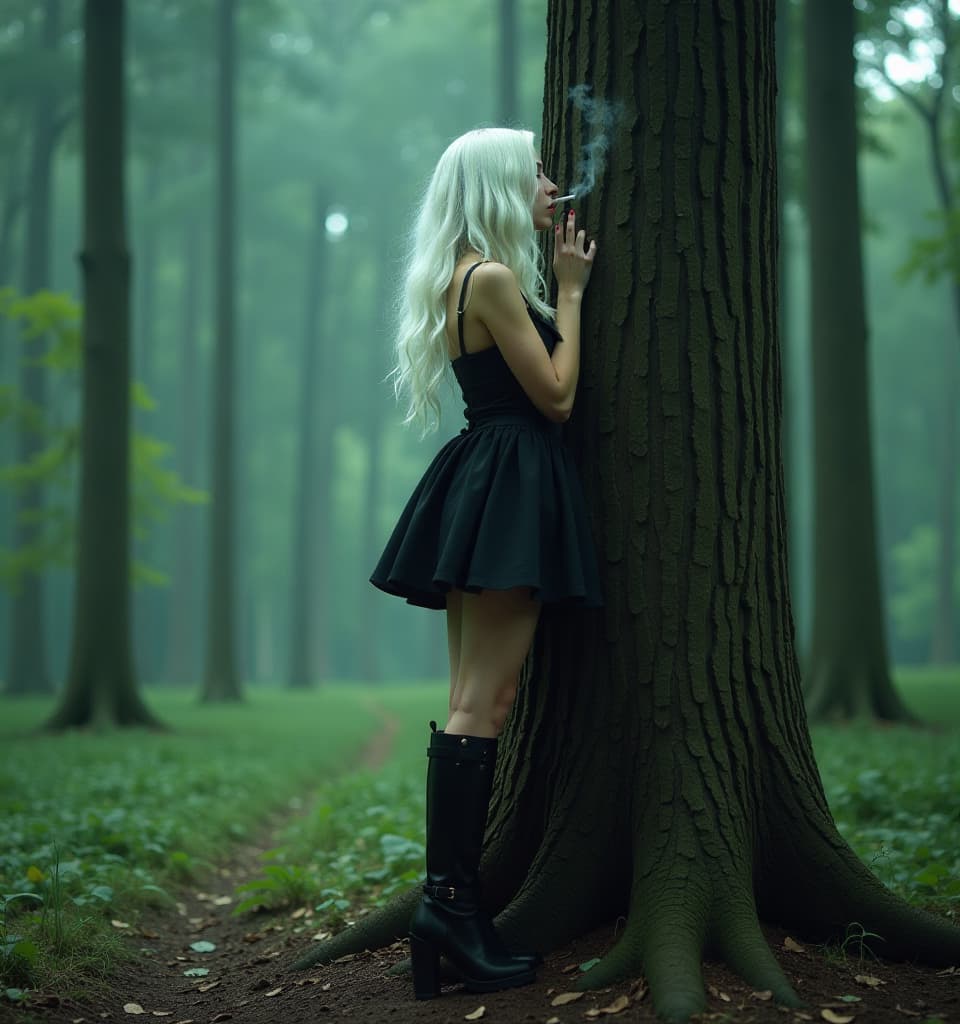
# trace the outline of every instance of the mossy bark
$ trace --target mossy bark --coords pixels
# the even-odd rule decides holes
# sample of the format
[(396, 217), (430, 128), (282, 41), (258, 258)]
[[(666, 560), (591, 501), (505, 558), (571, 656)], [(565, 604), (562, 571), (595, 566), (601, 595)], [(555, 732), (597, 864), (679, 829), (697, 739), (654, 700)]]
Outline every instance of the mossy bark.
[[(842, 936), (853, 920), (883, 937), (882, 952), (948, 964), (960, 957), (960, 931), (893, 898), (836, 833), (813, 758), (793, 638), (781, 454), (781, 371), (777, 332), (777, 210), (773, 4), (759, 0), (720, 0), (713, 4), (555, 0), (549, 7), (544, 162), (559, 183), (570, 182), (589, 130), (566, 102), (569, 87), (584, 81), (624, 106), (612, 139), (609, 169), (576, 212), (601, 245), (584, 310), (582, 376), (568, 438), (577, 456), (593, 518), (607, 604), (596, 613), (545, 609), (530, 664), (502, 741), (484, 862), (485, 891), (503, 934), (514, 948), (550, 950), (603, 922), (626, 918), (615, 948), (579, 980), (583, 988), (599, 988), (630, 975), (646, 974), (658, 1014), (681, 1021), (706, 1007), (700, 960), (708, 951), (786, 1005), (800, 1002), (761, 933), (761, 918), (789, 925), (801, 934)], [(300, 967), (403, 936), (415, 891), (302, 957)]]

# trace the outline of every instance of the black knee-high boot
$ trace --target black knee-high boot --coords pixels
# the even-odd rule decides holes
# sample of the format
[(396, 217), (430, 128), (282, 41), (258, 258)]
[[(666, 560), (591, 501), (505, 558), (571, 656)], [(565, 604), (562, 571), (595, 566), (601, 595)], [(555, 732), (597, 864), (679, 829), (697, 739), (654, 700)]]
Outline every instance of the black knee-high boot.
[(433, 731), (428, 751), (426, 847), (427, 877), (423, 897), (410, 922), (411, 957), (416, 998), (425, 999), (440, 995), (440, 956), (444, 955), (457, 971), (468, 990), (478, 992), (494, 991), (534, 982), (536, 957), (530, 955), (514, 957), (505, 949), (487, 913), (480, 908), (479, 866), (496, 755), (497, 740)]

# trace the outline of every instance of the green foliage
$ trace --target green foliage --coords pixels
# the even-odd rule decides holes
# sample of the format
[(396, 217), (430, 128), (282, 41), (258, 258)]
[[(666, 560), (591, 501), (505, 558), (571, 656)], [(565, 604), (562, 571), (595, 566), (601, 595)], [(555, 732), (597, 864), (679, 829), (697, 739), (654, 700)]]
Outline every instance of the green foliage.
[[(906, 639), (927, 638), (935, 610), (937, 561), (939, 553), (939, 531), (933, 526), (922, 524), (916, 526), (905, 540), (893, 546), (891, 556), (895, 585), (889, 604), (889, 611), (897, 632)], [(960, 608), (960, 561), (954, 575), (954, 598), (956, 606)]]
[[(157, 710), (180, 734), (127, 733), (88, 735), (2, 737), (5, 755), (0, 771), (0, 892), (11, 893), (0, 906), (0, 985), (22, 988), (55, 969), (87, 942), (99, 949), (97, 936), (109, 932), (109, 918), (133, 913), (146, 904), (168, 901), (168, 888), (198, 875), (226, 844), (244, 838), (269, 809), (290, 804), (293, 793), (351, 763), (372, 722), (364, 698), (344, 690), (309, 696), (253, 693), (246, 707), (199, 706), (183, 696), (156, 695)], [(50, 704), (39, 700), (8, 705), (9, 717), (24, 726), (44, 720)], [(15, 943), (32, 942), (38, 956), (29, 959), (30, 948)]]
[(928, 286), (944, 275), (952, 282), (960, 282), (960, 211), (955, 210), (930, 212), (927, 216), (932, 228), (932, 234), (919, 236), (911, 240), (909, 255), (899, 271), (900, 280), (905, 281), (917, 274)]
[[(21, 493), (45, 495), (43, 503), (21, 511), (21, 520), (36, 527), (31, 542), (12, 548), (0, 548), (0, 583), (15, 590), (25, 574), (42, 572), (47, 566), (70, 566), (74, 557), (75, 478), (80, 449), (80, 429), (75, 417), (62, 416), (58, 405), (55, 416), (23, 399), (12, 386), (0, 390), (0, 423), (8, 419), (37, 438), (40, 446), (28, 460), (0, 468), (0, 485)], [(41, 349), (27, 360), (51, 374), (49, 387), (76, 389), (76, 378), (82, 362), (81, 308), (67, 295), (44, 291), (22, 297), (10, 288), (0, 289), (0, 315), (18, 326), (22, 340)], [(135, 539), (144, 540), (154, 525), (165, 520), (171, 509), (183, 503), (198, 504), (208, 500), (204, 492), (187, 486), (166, 464), (171, 454), (171, 446), (146, 434), (132, 433), (130, 446), (132, 527)], [(165, 584), (168, 576), (159, 570), (135, 560), (131, 569), (134, 583)], [(156, 405), (141, 383), (134, 382), (131, 387), (131, 404), (148, 411)]]
[(880, 731), (861, 727), (815, 729), (814, 742), (829, 803), (840, 830), (852, 847), (886, 885), (908, 900), (955, 916), (960, 908), (960, 794), (954, 784), (960, 770), (960, 733), (932, 734), (927, 731), (896, 727)]

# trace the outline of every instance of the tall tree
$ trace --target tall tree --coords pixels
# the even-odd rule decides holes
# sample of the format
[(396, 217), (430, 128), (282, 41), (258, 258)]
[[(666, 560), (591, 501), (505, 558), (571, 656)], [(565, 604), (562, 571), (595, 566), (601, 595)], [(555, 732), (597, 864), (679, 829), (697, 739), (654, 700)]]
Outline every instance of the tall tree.
[(236, 347), (235, 330), (236, 218), (235, 119), (235, 0), (217, 0), (218, 83), (216, 267), (216, 334), (212, 378), (213, 401), (212, 460), (212, 498), (209, 538), (209, 579), (208, 646), (203, 699), (207, 701), (241, 700), (242, 692), (236, 668), (234, 627), (235, 613), (235, 431)]
[(84, 240), (81, 255), (84, 304), (80, 490), (75, 579), (74, 624), (68, 681), (59, 705), (48, 725), (52, 728), (113, 723), (123, 725), (157, 724), (137, 693), (130, 644), (129, 584), (130, 548), (129, 514), (130, 378), (130, 257), (127, 245), (125, 206), (124, 141), (124, 0), (86, 0), (84, 7), (83, 130)]
[(321, 324), (322, 298), (326, 289), (326, 220), (328, 203), (324, 186), (314, 187), (312, 227), (306, 263), (304, 316), (300, 370), (300, 387), (297, 436), (298, 450), (290, 568), (290, 640), (287, 684), (292, 688), (306, 688), (327, 673), (328, 661), (327, 569), (329, 560), (332, 442), (332, 420), (330, 409), (333, 387)]
[(808, 711), (812, 717), (874, 716), (889, 720), (907, 720), (911, 717), (892, 684), (888, 664), (879, 571), (869, 410), (866, 317), (863, 281), (854, 70), (854, 10), (851, 2), (808, 0), (805, 6), (805, 76), (807, 199), (810, 241), (811, 332), (814, 416), (814, 577), (812, 637), (807, 679)]
[[(27, 295), (50, 286), (51, 175), (58, 133), (56, 78), (51, 73), (37, 82), (28, 175), (27, 218), (23, 238), (25, 243), (23, 289)], [(10, 642), (6, 676), (8, 693), (51, 693), (53, 685), (45, 654), (44, 591), (42, 576), (34, 571), (24, 574), (11, 602)], [(15, 548), (26, 548), (40, 540), (44, 487), (35, 483), (16, 490), (13, 503), (13, 542)], [(20, 390), (22, 398), (41, 410), (46, 406), (45, 369), (35, 360), (25, 357), (20, 362)], [(60, 0), (45, 0), (41, 25), (42, 55), (51, 71), (61, 33)], [(15, 460), (25, 465), (43, 449), (43, 439), (25, 423), (20, 423)]]
[[(853, 920), (883, 936), (882, 951), (949, 964), (960, 956), (960, 930), (895, 899), (837, 834), (811, 752), (794, 646), (786, 558), (776, 281), (777, 208), (773, 7), (767, 0), (661, 3), (654, 0), (550, 0), (543, 159), (560, 181), (571, 181), (589, 130), (565, 102), (572, 84), (586, 81), (624, 106), (610, 147), (611, 171), (576, 211), (600, 238), (600, 253), (584, 306), (583, 369), (569, 439), (577, 456), (597, 533), (607, 606), (595, 613), (546, 608), (517, 705), (503, 734), (484, 862), (486, 898), (513, 948), (549, 950), (603, 922), (626, 916), (616, 947), (578, 981), (586, 989), (644, 972), (659, 1014), (682, 1021), (706, 1006), (700, 964), (704, 947), (784, 1004), (798, 999), (763, 937), (761, 916), (815, 935), (841, 935)], [(305, 955), (300, 966), (389, 941), (405, 931), (416, 890)]]

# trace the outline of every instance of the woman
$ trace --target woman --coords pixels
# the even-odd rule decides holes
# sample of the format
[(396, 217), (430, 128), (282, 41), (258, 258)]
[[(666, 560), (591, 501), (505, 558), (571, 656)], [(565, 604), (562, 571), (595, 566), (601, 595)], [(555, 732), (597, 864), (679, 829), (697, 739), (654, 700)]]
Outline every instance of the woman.
[(599, 581), (580, 485), (559, 433), (573, 406), (580, 361), (580, 305), (598, 247), (577, 229), (573, 210), (554, 227), (555, 312), (545, 301), (546, 290), (535, 232), (553, 227), (557, 187), (545, 174), (530, 132), (499, 128), (473, 130), (455, 140), (440, 158), (424, 197), (414, 229), (401, 299), (396, 386), (410, 397), (409, 421), (440, 415), (436, 389), (451, 366), (464, 396), (467, 427), (439, 451), (412, 495), (370, 580), (378, 587), (418, 605), (446, 610), (450, 674), (449, 716), (443, 732), (431, 722), (427, 787), (427, 885), (409, 928), (416, 998), (439, 995), (439, 957), (445, 954), (471, 991), (489, 991), (533, 982), (537, 956), (508, 953), (481, 907), (478, 871), (499, 734), (512, 703), (543, 603), (601, 604)]

